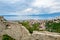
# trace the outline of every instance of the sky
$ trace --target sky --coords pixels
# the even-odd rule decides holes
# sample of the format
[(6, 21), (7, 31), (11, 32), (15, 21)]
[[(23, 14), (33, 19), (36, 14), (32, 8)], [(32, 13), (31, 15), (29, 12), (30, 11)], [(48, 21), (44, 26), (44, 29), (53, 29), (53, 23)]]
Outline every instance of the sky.
[[(7, 20), (17, 20), (30, 19), (42, 19), (53, 18), (57, 16), (60, 16), (60, 0), (0, 0), (0, 16), (4, 16)], [(35, 16), (34, 17), (34, 15), (35, 15)], [(52, 16), (51, 17), (51, 15), (52, 15)]]

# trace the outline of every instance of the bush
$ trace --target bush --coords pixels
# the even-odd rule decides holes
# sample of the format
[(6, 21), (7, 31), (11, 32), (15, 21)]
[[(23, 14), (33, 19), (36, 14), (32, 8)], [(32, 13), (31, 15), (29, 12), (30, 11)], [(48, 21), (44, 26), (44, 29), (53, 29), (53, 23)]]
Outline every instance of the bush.
[(28, 21), (24, 21), (20, 23), (22, 24), (22, 25), (27, 28), (30, 33), (34, 33), (33, 32), (32, 26), (31, 28)]
[(35, 23), (31, 26), (34, 26), (32, 27), (34, 31), (35, 30), (39, 31), (39, 25), (41, 24), (37, 23)]
[[(28, 21), (25, 21), (21, 22), (22, 25), (27, 28), (30, 33), (33, 33), (34, 30), (39, 30), (38, 25), (39, 27), (39, 23), (34, 23), (33, 25), (29, 25), (29, 22)], [(31, 28), (31, 26), (32, 26), (32, 27)]]
[(52, 32), (56, 32), (60, 33), (60, 21), (59, 23), (51, 22), (47, 22), (46, 25), (46, 27), (47, 25), (46, 30)]
[(11, 37), (6, 34), (4, 36), (3, 34), (2, 40), (15, 40), (15, 39)]

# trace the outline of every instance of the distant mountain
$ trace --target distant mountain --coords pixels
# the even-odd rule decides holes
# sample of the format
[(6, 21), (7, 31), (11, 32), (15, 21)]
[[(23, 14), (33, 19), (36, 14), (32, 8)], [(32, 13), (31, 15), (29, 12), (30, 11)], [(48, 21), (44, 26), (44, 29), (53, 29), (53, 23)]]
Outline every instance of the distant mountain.
[(60, 12), (58, 12), (54, 13), (44, 14), (32, 15), (29, 16), (38, 16), (47, 17), (51, 17), (60, 16)]
[(43, 14), (41, 14), (35, 15), (37, 14), (29, 15), (0, 15), (0, 16), (4, 16), (5, 19), (10, 20), (21, 20), (32, 19), (45, 19), (54, 18), (60, 16), (60, 12), (54, 12), (56, 13), (52, 13), (46, 14), (47, 13)]

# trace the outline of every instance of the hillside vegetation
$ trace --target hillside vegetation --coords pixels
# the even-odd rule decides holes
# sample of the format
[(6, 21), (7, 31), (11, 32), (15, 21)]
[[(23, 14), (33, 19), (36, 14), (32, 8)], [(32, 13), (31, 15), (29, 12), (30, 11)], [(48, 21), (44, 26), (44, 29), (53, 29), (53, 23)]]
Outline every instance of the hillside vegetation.
[[(29, 31), (31, 33), (33, 33), (34, 30), (40, 31), (39, 30), (38, 26), (39, 28), (39, 23), (35, 23), (31, 25), (30, 26), (28, 21), (24, 21), (20, 23), (22, 24), (22, 25), (26, 27)], [(32, 27), (31, 28), (31, 26), (32, 26)]]
[(50, 22), (49, 20), (46, 24), (46, 30), (52, 32), (56, 32), (60, 33), (60, 22), (56, 23), (57, 22)]
[[(54, 20), (54, 22), (52, 21), (46, 21), (45, 24), (46, 30), (44, 31), (55, 32), (60, 33), (60, 20), (57, 24)], [(22, 22), (18, 22), (21, 24), (26, 27), (29, 31), (31, 33), (33, 33), (33, 31), (41, 31), (38, 29), (40, 29), (39, 25), (41, 25), (39, 23), (35, 23), (31, 25), (30, 25), (28, 21), (24, 21)]]

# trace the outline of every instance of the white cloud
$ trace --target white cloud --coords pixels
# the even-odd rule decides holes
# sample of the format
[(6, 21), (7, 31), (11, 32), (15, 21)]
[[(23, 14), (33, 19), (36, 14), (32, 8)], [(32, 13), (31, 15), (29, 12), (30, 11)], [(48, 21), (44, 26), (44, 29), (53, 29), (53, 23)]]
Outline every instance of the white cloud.
[(26, 9), (19, 11), (16, 12), (17, 14), (22, 15), (28, 15), (37, 14), (38, 11), (40, 11), (32, 8), (26, 8)]
[[(37, 15), (37, 14), (54, 13), (54, 12), (60, 12), (60, 6), (59, 5), (60, 5), (60, 2), (57, 1), (56, 3), (56, 0), (35, 0), (30, 3), (24, 0), (0, 0), (0, 1), (6, 2), (6, 3), (15, 3), (15, 5), (14, 6), (11, 6), (11, 8), (15, 7), (14, 9), (16, 10), (16, 12), (10, 12), (7, 14), (6, 12), (5, 14), (2, 15), (32, 15), (32, 14), (36, 14)], [(23, 1), (28, 5), (25, 7), (25, 4), (22, 4), (21, 2), (23, 2)], [(21, 7), (21, 5), (24, 5)], [(29, 6), (29, 7), (26, 7)], [(20, 2), (20, 3), (19, 2)], [(16, 4), (17, 3), (17, 4)], [(10, 6), (9, 6), (10, 7)], [(15, 6), (16, 6), (16, 7)], [(8, 8), (8, 7), (7, 7)], [(19, 8), (18, 7), (19, 7)], [(16, 9), (15, 8), (16, 8)], [(11, 10), (12, 10), (12, 9)], [(1, 14), (1, 13), (0, 13)]]
[(39, 7), (43, 7), (41, 6), (48, 7), (50, 6), (53, 5), (54, 1), (53, 3), (53, 0), (34, 0), (36, 1), (32, 2), (32, 6)]
[(26, 12), (30, 12), (34, 9), (30, 8), (28, 8), (22, 11), (26, 13)]
[(41, 8), (45, 8), (44, 11), (47, 7), (48, 10), (45, 10), (48, 12), (49, 9), (49, 13), (60, 12), (60, 2), (59, 2), (55, 0), (34, 0), (36, 1), (32, 2), (32, 7)]
[(35, 13), (39, 11), (33, 8), (28, 8), (24, 10), (21, 12), (26, 13)]
[(60, 12), (60, 4), (56, 4), (50, 7), (50, 13), (59, 12)]

